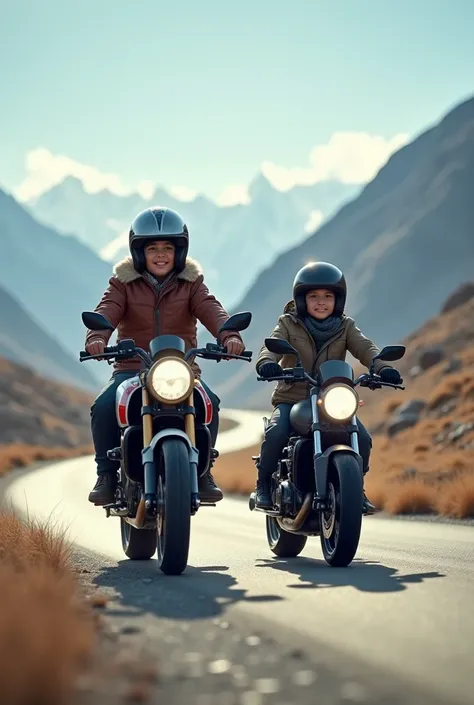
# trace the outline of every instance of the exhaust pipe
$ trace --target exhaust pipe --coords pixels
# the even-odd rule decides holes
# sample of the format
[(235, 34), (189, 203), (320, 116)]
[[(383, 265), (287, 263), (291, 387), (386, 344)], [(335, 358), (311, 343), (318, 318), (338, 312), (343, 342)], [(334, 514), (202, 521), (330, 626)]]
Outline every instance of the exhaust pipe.
[(280, 527), (285, 530), (292, 531), (298, 531), (301, 527), (306, 519), (311, 507), (313, 497), (313, 493), (309, 492), (306, 495), (302, 505), (297, 515), (294, 519), (290, 519), (286, 517), (282, 518), (277, 517), (276, 519)]

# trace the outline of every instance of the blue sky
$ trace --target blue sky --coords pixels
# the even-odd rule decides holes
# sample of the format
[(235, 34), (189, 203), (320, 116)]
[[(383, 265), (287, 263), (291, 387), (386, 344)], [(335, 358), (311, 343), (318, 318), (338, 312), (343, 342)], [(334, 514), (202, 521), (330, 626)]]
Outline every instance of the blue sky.
[(109, 0), (0, 0), (2, 23), (0, 49), (1, 76), (0, 184), (13, 191), (27, 176), (26, 155), (42, 147), (46, 152), (35, 153), (38, 171), (68, 170), (68, 163), (58, 161), (58, 154), (71, 160), (71, 172), (78, 163), (115, 176), (130, 187), (146, 179), (166, 187), (183, 186), (214, 198), (231, 185), (247, 185), (266, 162), (286, 168), (306, 168), (313, 147), (330, 144), (331, 136), (341, 131), (364, 132), (387, 139), (402, 133), (411, 137), (439, 118), (456, 103), (474, 93), (474, 3), (469, 0), (338, 0), (291, 0), (187, 1), (137, 0), (128, 3)]

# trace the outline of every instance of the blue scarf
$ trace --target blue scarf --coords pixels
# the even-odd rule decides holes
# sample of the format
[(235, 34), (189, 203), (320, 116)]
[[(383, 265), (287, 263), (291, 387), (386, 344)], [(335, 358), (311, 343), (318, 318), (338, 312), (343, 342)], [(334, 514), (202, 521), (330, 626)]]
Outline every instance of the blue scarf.
[(303, 319), (303, 323), (314, 340), (318, 349), (322, 347), (324, 343), (335, 335), (343, 325), (342, 317), (332, 315), (321, 321), (307, 315)]

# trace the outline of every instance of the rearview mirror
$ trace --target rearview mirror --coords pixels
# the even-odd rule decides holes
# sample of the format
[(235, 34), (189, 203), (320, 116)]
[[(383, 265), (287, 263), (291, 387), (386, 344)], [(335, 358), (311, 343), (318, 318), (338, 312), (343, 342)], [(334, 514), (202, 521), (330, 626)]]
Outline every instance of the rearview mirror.
[(248, 328), (251, 322), (252, 318), (252, 314), (249, 312), (242, 312), (231, 315), (228, 319), (218, 330), (218, 338), (222, 332), (227, 331), (240, 331), (244, 330)]
[(385, 361), (395, 361), (401, 359), (404, 355), (406, 351), (406, 347), (402, 345), (394, 345), (390, 346), (387, 346), (382, 349), (379, 354), (374, 357), (373, 360), (379, 359)]
[(288, 341), (282, 339), (270, 337), (264, 340), (265, 346), (269, 351), (279, 355), (291, 354), (298, 357), (298, 353), (291, 345)]
[(103, 330), (109, 330), (114, 331), (114, 327), (106, 317), (99, 313), (93, 312), (82, 312), (82, 318), (83, 324), (90, 330), (98, 331)]
[(392, 346), (385, 346), (377, 355), (373, 357), (370, 369), (370, 374), (373, 374), (376, 360), (391, 361), (395, 361), (402, 358), (405, 355), (406, 347), (402, 345), (394, 345)]

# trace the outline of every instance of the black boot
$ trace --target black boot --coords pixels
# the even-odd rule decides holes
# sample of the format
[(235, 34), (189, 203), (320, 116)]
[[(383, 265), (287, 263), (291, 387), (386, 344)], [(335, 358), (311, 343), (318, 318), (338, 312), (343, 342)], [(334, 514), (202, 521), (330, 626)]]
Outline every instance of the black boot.
[(216, 485), (214, 479), (210, 470), (204, 475), (198, 478), (199, 497), (201, 501), (212, 502), (217, 502), (223, 500), (223, 492)]
[(101, 506), (114, 503), (115, 497), (115, 493), (117, 486), (117, 475), (114, 471), (113, 473), (100, 474), (93, 489), (90, 493), (88, 498), (90, 502), (97, 506)]
[(370, 515), (375, 514), (377, 510), (375, 506), (369, 500), (364, 491), (363, 496), (363, 507), (364, 513)]
[[(376, 513), (377, 511), (376, 507), (370, 502), (366, 495), (365, 491), (364, 489), (363, 496), (363, 513), (368, 515), (372, 515)], [(365, 480), (365, 472), (364, 475), (363, 480)]]
[(271, 487), (270, 478), (258, 479), (256, 487), (256, 507), (264, 509), (269, 509), (273, 508), (273, 502), (271, 496)]

